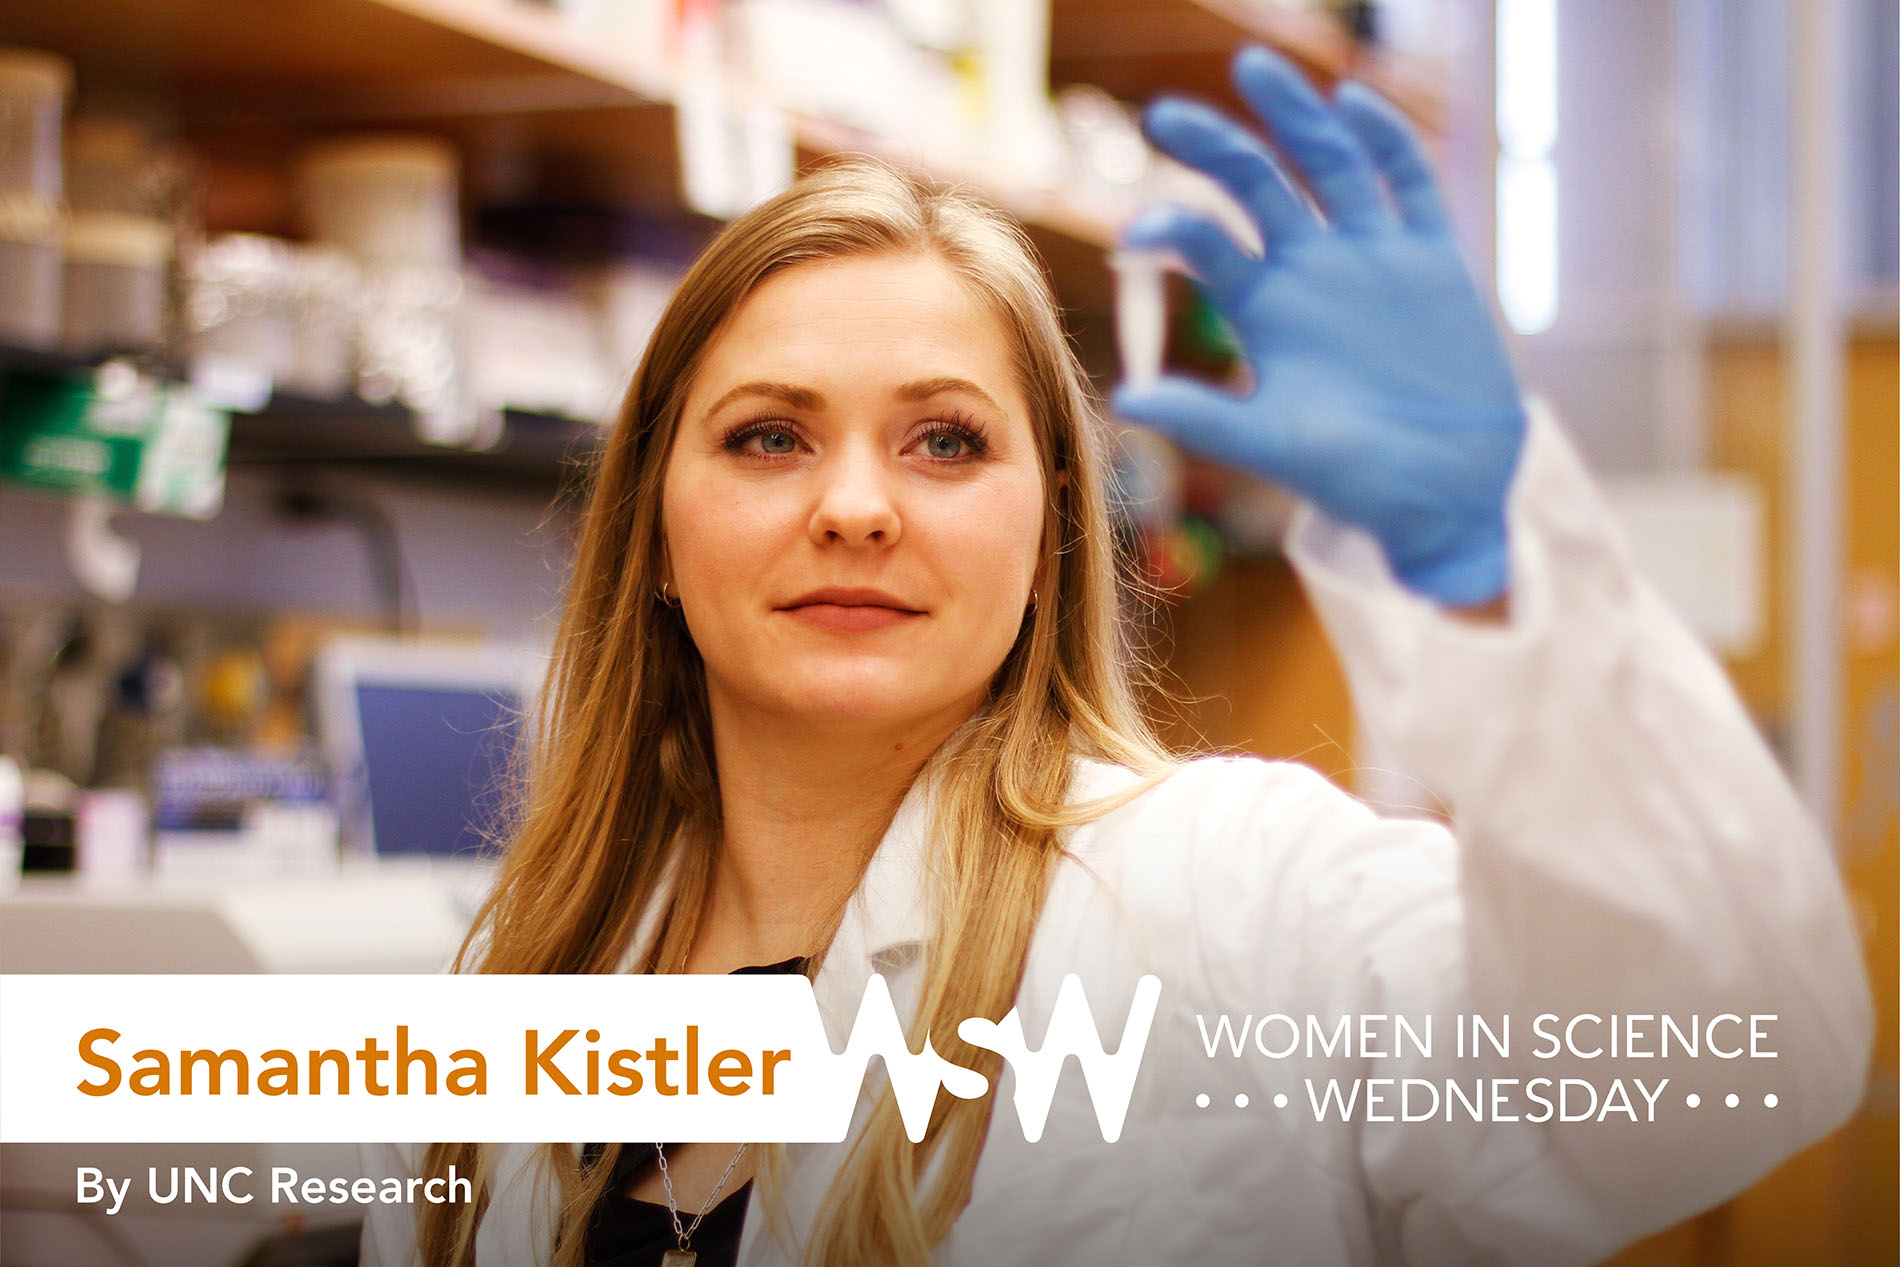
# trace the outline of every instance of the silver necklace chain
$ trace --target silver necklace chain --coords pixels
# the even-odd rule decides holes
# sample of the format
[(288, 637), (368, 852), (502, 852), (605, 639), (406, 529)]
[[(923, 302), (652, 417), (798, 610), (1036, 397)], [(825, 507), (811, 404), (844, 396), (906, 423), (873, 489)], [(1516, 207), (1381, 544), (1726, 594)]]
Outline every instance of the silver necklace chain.
[(720, 1179), (689, 1225), (683, 1229), (668, 1166), (662, 1146), (655, 1142), (656, 1155), (667, 1200), (668, 1211), (680, 1251), (686, 1250), (691, 1237), (696, 1231), (748, 1148), (749, 1143), (742, 1143), (733, 1155)]

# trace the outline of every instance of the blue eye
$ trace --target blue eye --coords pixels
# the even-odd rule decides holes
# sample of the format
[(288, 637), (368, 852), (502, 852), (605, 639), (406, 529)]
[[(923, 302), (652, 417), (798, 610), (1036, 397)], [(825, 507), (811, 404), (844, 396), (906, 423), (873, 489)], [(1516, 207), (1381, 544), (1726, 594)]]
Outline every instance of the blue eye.
[(923, 455), (934, 461), (963, 463), (981, 458), (989, 449), (982, 427), (973, 420), (959, 413), (943, 418), (932, 420), (927, 431), (916, 443)]
[(799, 447), (799, 439), (795, 430), (766, 419), (759, 419), (740, 424), (723, 437), (722, 445), (728, 452), (765, 457), (782, 457), (795, 455)]
[(967, 443), (963, 436), (950, 432), (937, 432), (928, 437), (925, 446), (930, 457), (941, 459), (954, 459), (962, 455)]

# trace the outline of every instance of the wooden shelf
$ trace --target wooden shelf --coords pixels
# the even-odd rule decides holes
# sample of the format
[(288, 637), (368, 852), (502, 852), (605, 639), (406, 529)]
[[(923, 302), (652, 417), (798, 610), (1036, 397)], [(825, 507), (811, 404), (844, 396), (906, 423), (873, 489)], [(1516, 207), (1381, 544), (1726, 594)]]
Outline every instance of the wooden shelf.
[[(79, 65), (81, 97), (161, 97), (176, 102), (185, 134), (220, 159), (283, 162), (298, 138), (369, 127), (404, 127), (444, 134), (463, 148), (473, 194), (480, 198), (498, 181), (518, 179), (524, 160), (539, 175), (552, 167), (559, 193), (667, 205), (678, 202), (670, 82), (661, 57), (645, 59), (600, 48), (552, 13), (511, 3), (468, 0), (86, 0), (82, 3), (34, 6), (0, 27), (6, 40), (64, 53)], [(940, 175), (967, 181), (1016, 213), (1056, 232), (1104, 243), (1112, 230), (1100, 216), (1059, 193), (1017, 190), (974, 168)], [(808, 155), (850, 148), (903, 159), (904, 144), (817, 119), (795, 118), (795, 135)]]
[(1269, 44), (1313, 71), (1328, 75), (1339, 75), (1353, 58), (1353, 41), (1337, 23), (1325, 16), (1257, 0), (1053, 0), (1051, 42), (1052, 84), (1088, 83), (1135, 104), (1163, 92), (1186, 90), (1227, 94), (1227, 65), (1234, 52), (1251, 41)]
[[(60, 51), (78, 61), (83, 80), (99, 77), (202, 95), (226, 90), (352, 88), (351, 99), (330, 102), (339, 110), (394, 110), (432, 93), (475, 113), (558, 104), (670, 101), (674, 87), (665, 50), (619, 51), (602, 46), (555, 13), (509, 0), (81, 0), (23, 7), (0, 23), (0, 39)], [(1329, 17), (1266, 0), (1053, 0), (1051, 41), (1055, 83), (1090, 82), (1133, 102), (1167, 89), (1213, 88), (1224, 82), (1224, 60), (1245, 41), (1266, 41), (1324, 75), (1346, 73), (1355, 54), (1348, 35)], [(1167, 74), (1169, 63), (1194, 65), (1190, 75)], [(1206, 58), (1220, 67), (1208, 74)]]
[[(418, 130), (446, 136), (463, 155), (463, 192), (473, 208), (531, 201), (679, 213), (681, 184), (668, 50), (617, 48), (585, 34), (553, 11), (509, 0), (70, 0), (16, 7), (0, 24), (0, 40), (62, 52), (78, 65), (79, 106), (171, 119), (207, 168), (208, 226), (295, 234), (287, 170), (300, 148), (319, 136), (375, 129)], [(1332, 18), (1267, 0), (1051, 0), (1051, 83), (1091, 82), (1125, 101), (1140, 102), (1165, 91), (1187, 92), (1237, 109), (1227, 77), (1232, 54), (1246, 42), (1263, 41), (1288, 53), (1322, 80), (1354, 72), (1380, 82)], [(972, 187), (1027, 223), (1071, 312), (1107, 312), (1113, 283), (1099, 249), (1115, 237), (1115, 213), (1058, 189), (1036, 189), (994, 172), (975, 150), (960, 161), (932, 152), (929, 174)], [(381, 462), (443, 461), (445, 452), (408, 440), (406, 421), (350, 406), (316, 429), (336, 440), (319, 451), (299, 444), (299, 430), (271, 420), (313, 416), (319, 405), (308, 401), (234, 427), (233, 456), (246, 462), (350, 454)], [(861, 151), (919, 166), (907, 143), (824, 119), (793, 117), (801, 167), (830, 152)], [(516, 451), (468, 456), (468, 465), (546, 475), (551, 449), (567, 443), (538, 423), (523, 423)]]
[[(206, 167), (207, 226), (296, 235), (288, 168), (303, 145), (329, 134), (394, 129), (442, 134), (463, 154), (463, 193), (471, 208), (535, 202), (682, 214), (672, 75), (666, 50), (617, 49), (581, 32), (555, 12), (512, 0), (70, 0), (19, 6), (0, 23), (0, 40), (59, 51), (77, 62), (80, 107), (170, 117)], [(1237, 110), (1227, 75), (1232, 53), (1245, 43), (1261, 40), (1288, 53), (1322, 80), (1353, 72), (1387, 89), (1419, 118), (1434, 118), (1429, 82), (1404, 68), (1362, 64), (1347, 33), (1330, 17), (1267, 0), (1051, 0), (1051, 85), (1086, 81), (1135, 104), (1165, 91), (1186, 92)], [(988, 167), (980, 149), (957, 161), (933, 150), (928, 174), (974, 188), (1027, 223), (1070, 311), (1106, 312), (1113, 288), (1099, 249), (1113, 241), (1118, 213), (1065, 190), (1032, 188)], [(801, 168), (832, 152), (862, 151), (919, 167), (908, 143), (823, 119), (793, 116)]]
[(511, 49), (538, 62), (653, 101), (670, 100), (676, 87), (661, 68), (665, 58), (656, 55), (645, 59), (603, 48), (547, 10), (529, 8), (517, 3), (472, 3), (468, 0), (359, 0), (430, 23), (442, 30), (456, 32), (495, 48)]
[(1243, 109), (1228, 79), (1232, 55), (1247, 43), (1263, 43), (1284, 53), (1324, 83), (1354, 76), (1382, 92), (1428, 130), (1437, 130), (1446, 112), (1443, 93), (1427, 73), (1401, 60), (1365, 54), (1337, 21), (1327, 15), (1266, 0), (1052, 0), (1051, 85), (1057, 89), (1070, 84), (1092, 84), (1129, 103), (1140, 104), (1162, 93), (1189, 93), (1234, 111)]
[[(186, 134), (221, 161), (283, 163), (303, 137), (366, 127), (402, 127), (443, 133), (464, 149), (471, 196), (480, 201), (527, 177), (535, 191), (652, 206), (677, 204), (678, 178), (666, 52), (606, 48), (552, 12), (505, 0), (85, 0), (19, 7), (0, 27), (0, 39), (64, 52), (79, 65), (81, 100), (174, 102)], [(1052, 81), (1090, 82), (1137, 103), (1166, 89), (1229, 99), (1225, 68), (1233, 50), (1251, 39), (1272, 43), (1325, 77), (1353, 70), (1353, 44), (1330, 18), (1263, 0), (1053, 0)], [(1064, 192), (1021, 188), (972, 162), (967, 169), (932, 173), (966, 182), (1033, 225), (1086, 243), (1105, 244), (1114, 230), (1105, 213)], [(908, 151), (901, 139), (874, 136), (824, 120), (798, 118), (794, 130), (807, 157), (846, 148), (903, 160)]]
[(417, 85), (507, 81), (550, 75), (614, 93), (622, 100), (665, 97), (667, 86), (652, 79), (633, 60), (615, 57), (581, 39), (552, 14), (522, 6), (464, 0), (77, 0), (71, 3), (19, 6), (0, 26), (6, 41), (64, 52), (79, 64), (81, 93), (101, 82), (177, 92), (189, 99), (228, 90), (352, 89), (352, 96), (389, 89), (407, 92)]

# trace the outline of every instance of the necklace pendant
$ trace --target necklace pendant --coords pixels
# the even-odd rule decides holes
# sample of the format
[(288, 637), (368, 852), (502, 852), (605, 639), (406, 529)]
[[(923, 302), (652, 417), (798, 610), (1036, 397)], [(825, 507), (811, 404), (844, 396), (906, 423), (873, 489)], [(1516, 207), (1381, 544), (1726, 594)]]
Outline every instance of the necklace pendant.
[(660, 1261), (660, 1267), (694, 1267), (697, 1257), (696, 1252), (690, 1250), (674, 1249), (665, 1251)]

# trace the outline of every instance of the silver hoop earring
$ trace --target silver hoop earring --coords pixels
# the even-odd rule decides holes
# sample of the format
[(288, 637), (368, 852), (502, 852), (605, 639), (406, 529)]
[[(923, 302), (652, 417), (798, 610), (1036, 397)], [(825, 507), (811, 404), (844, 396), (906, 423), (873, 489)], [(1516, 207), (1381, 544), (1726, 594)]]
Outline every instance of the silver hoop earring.
[(670, 579), (663, 582), (656, 595), (661, 604), (670, 607), (679, 607), (679, 602), (670, 595)]
[(1036, 587), (1032, 587), (1032, 591), (1030, 603), (1030, 607), (1035, 607), (1039, 601), (1039, 589)]

